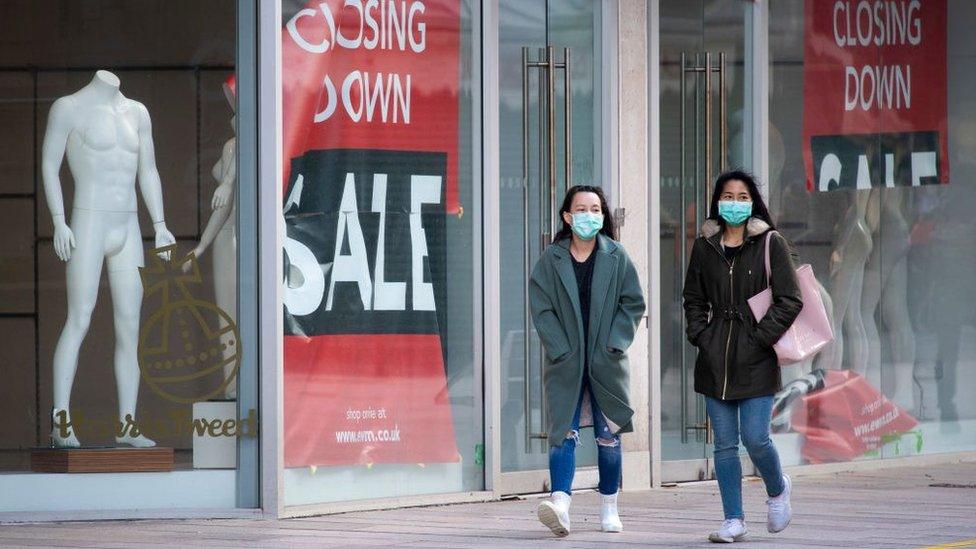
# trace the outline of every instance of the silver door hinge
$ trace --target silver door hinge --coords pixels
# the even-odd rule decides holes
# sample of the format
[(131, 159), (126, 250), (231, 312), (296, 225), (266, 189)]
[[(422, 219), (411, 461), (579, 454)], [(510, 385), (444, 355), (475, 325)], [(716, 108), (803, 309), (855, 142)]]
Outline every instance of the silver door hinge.
[(616, 227), (623, 227), (624, 225), (626, 214), (626, 208), (619, 207), (614, 209), (613, 215)]

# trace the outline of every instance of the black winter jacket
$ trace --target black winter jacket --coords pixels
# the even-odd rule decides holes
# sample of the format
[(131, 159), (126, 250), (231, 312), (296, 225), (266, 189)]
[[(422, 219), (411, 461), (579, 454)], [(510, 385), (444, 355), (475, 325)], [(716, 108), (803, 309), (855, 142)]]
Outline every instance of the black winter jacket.
[(721, 400), (735, 400), (775, 394), (781, 387), (780, 367), (772, 347), (792, 324), (802, 309), (802, 301), (788, 242), (777, 232), (770, 241), (772, 304), (764, 319), (756, 320), (746, 301), (767, 287), (764, 256), (765, 236), (770, 229), (769, 224), (753, 216), (747, 223), (745, 241), (732, 262), (726, 259), (721, 243), (722, 229), (717, 221), (708, 219), (702, 229), (702, 235), (694, 243), (683, 292), (688, 340), (699, 349), (695, 370), (695, 392)]

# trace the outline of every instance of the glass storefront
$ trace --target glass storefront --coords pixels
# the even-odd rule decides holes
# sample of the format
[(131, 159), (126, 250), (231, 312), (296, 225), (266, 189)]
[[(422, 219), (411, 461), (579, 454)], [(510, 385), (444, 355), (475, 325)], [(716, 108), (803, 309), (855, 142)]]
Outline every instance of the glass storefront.
[[(976, 295), (966, 280), (974, 265), (971, 250), (976, 226), (967, 214), (976, 201), (971, 157), (976, 145), (975, 103), (968, 97), (976, 56), (965, 29), (976, 20), (975, 6), (963, 1), (843, 2), (788, 0), (768, 3), (768, 67), (753, 61), (758, 4), (745, 1), (660, 2), (660, 10), (661, 319), (661, 419), (665, 482), (711, 476), (709, 427), (701, 398), (691, 388), (695, 350), (684, 340), (680, 293), (689, 247), (698, 233), (714, 175), (725, 166), (767, 171), (763, 183), (777, 227), (795, 243), (800, 262), (813, 265), (837, 338), (812, 361), (784, 367), (784, 390), (777, 394), (772, 429), (785, 464), (794, 465), (973, 450), (976, 446), (976, 413), (959, 394), (976, 382), (968, 373), (966, 358), (976, 341)], [(754, 120), (753, 93), (764, 79), (768, 84), (768, 168), (753, 165), (757, 131), (746, 127)]]
[(282, 64), (285, 253), (284, 430), (284, 497), (286, 506), (480, 490), (485, 486), (481, 335), (480, 2), (436, 0), (383, 2), (299, 2), (283, 4)]
[(836, 341), (811, 363), (784, 368), (786, 388), (779, 396), (773, 427), (785, 464), (812, 463), (976, 450), (976, 406), (963, 396), (976, 385), (972, 360), (976, 346), (976, 297), (970, 277), (974, 269), (976, 179), (976, 106), (971, 91), (976, 83), (976, 47), (969, 30), (976, 21), (976, 5), (968, 1), (824, 3), (784, 0), (769, 5), (769, 201), (780, 228), (795, 244), (803, 262), (813, 264), (833, 320)]
[(236, 120), (237, 7), (234, 1), (192, 3), (188, 2), (5, 3), (0, 28), (5, 38), (0, 53), (0, 219), (4, 236), (0, 250), (0, 330), (5, 336), (0, 362), (0, 512), (257, 507), (257, 416), (256, 361), (244, 353), (236, 313), (240, 284), (253, 274), (238, 271), (237, 229), (239, 224), (236, 130), (255, 120)]
[[(552, 212), (567, 184), (595, 184), (629, 197), (615, 177), (647, 137), (620, 130), (637, 81), (657, 87), (657, 157), (641, 158), (659, 167), (659, 242), (651, 242), (660, 309), (659, 378), (645, 380), (661, 398), (637, 413), (661, 417), (660, 481), (693, 481), (713, 476), (710, 427), (693, 384), (695, 351), (684, 339), (681, 288), (690, 249), (705, 215), (711, 182), (721, 169), (740, 166), (759, 172), (775, 222), (819, 280), (837, 338), (812, 361), (783, 368), (785, 388), (777, 396), (771, 430), (785, 465), (800, 465), (976, 450), (976, 405), (964, 395), (976, 385), (976, 291), (973, 287), (976, 195), (976, 45), (967, 32), (976, 22), (976, 4), (968, 1), (659, 0), (648, 38), (661, 63), (645, 75), (619, 71), (617, 26), (628, 11), (611, 0), (313, 0), (181, 2), (18, 2), (0, 7), (0, 280), (0, 443), (0, 519), (104, 513), (114, 516), (193, 513), (233, 516), (255, 512), (293, 516), (349, 507), (499, 497), (549, 488), (540, 350), (524, 305), (527, 273), (548, 240)], [(580, 448), (578, 488), (596, 484), (594, 444)], [(277, 134), (282, 173), (266, 177), (277, 158), (267, 150)], [(261, 329), (281, 321), (284, 337), (258, 338)], [(634, 466), (624, 473), (624, 487), (647, 482)], [(266, 280), (267, 266), (280, 260), (284, 280)], [(649, 376), (653, 365), (632, 363), (632, 377)], [(761, 115), (764, 85), (768, 85), (768, 121)], [(768, 167), (756, 148), (768, 138)], [(631, 214), (630, 231), (650, 221)]]

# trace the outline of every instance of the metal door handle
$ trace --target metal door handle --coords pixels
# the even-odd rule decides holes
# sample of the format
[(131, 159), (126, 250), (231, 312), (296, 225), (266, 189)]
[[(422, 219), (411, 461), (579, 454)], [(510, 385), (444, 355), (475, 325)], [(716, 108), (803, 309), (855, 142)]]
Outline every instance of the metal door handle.
[[(727, 103), (726, 80), (726, 52), (719, 52), (717, 66), (713, 66), (713, 54), (709, 52), (695, 52), (693, 64), (688, 62), (689, 54), (682, 52), (680, 58), (681, 73), (680, 80), (680, 117), (679, 132), (680, 170), (679, 193), (680, 205), (679, 220), (680, 226), (679, 271), (687, 267), (687, 250), (689, 238), (693, 240), (698, 228), (702, 223), (702, 217), (707, 217), (710, 204), (714, 162), (713, 158), (712, 73), (718, 73), (719, 171), (725, 171), (727, 164)], [(694, 88), (695, 142), (693, 162), (695, 170), (693, 198), (696, 202), (694, 224), (690, 236), (687, 225), (686, 211), (687, 159), (686, 154), (687, 114), (686, 110), (687, 77), (693, 75)], [(708, 420), (700, 405), (696, 411), (696, 424), (688, 425), (688, 370), (686, 365), (688, 345), (682, 341), (679, 355), (681, 388), (680, 395), (681, 437), (682, 443), (688, 443), (688, 431), (706, 431), (706, 441), (712, 440)], [(700, 107), (704, 111), (703, 120), (704, 164), (700, 163), (697, 120)], [(682, 315), (682, 331), (687, 326)], [(703, 94), (705, 98), (699, 106), (699, 98)], [(703, 174), (702, 178), (698, 177), (700, 167)]]
[[(563, 62), (556, 62), (553, 47), (548, 45), (540, 54), (540, 60), (529, 60), (529, 47), (522, 47), (522, 132), (524, 251), (523, 257), (525, 270), (523, 293), (526, 305), (524, 313), (524, 385), (525, 447), (527, 452), (533, 439), (547, 439), (548, 435), (542, 427), (538, 432), (533, 429), (531, 410), (531, 358), (532, 353), (531, 320), (528, 308), (528, 287), (531, 268), (532, 248), (538, 242), (538, 254), (542, 252), (557, 232), (559, 200), (561, 196), (556, 165), (556, 123), (555, 78), (557, 69), (564, 71), (564, 93), (565, 97), (564, 116), (564, 153), (565, 157), (564, 176), (564, 190), (571, 186), (572, 176), (571, 89), (570, 48), (563, 48)], [(538, 239), (532, 237), (530, 229), (530, 166), (529, 99), (530, 69), (539, 69), (540, 103), (539, 130), (540, 138), (539, 226)], [(539, 392), (542, 425), (547, 422), (548, 413), (544, 383), (540, 383)], [(545, 361), (544, 350), (540, 344), (539, 368), (540, 374)], [(544, 110), (541, 101), (544, 95), (547, 100)]]

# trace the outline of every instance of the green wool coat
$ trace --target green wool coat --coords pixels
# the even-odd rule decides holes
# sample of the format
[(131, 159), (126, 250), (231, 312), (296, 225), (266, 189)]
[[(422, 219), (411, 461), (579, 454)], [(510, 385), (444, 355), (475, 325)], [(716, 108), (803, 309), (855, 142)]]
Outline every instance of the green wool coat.
[(633, 340), (636, 329), (645, 311), (645, 302), (637, 271), (620, 244), (600, 233), (592, 280), (589, 328), (589, 341), (584, 343), (578, 290), (568, 239), (558, 241), (548, 247), (533, 269), (529, 287), (529, 303), (534, 324), (547, 355), (543, 368), (543, 378), (548, 409), (548, 439), (551, 446), (561, 445), (570, 429), (583, 382), (584, 357), (589, 356), (589, 375), (590, 387), (611, 429), (618, 433), (632, 431), (631, 420), (634, 412), (629, 403), (629, 366), (626, 352)]

